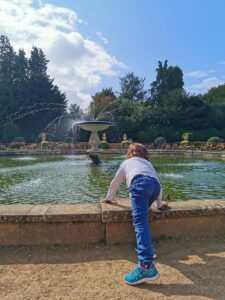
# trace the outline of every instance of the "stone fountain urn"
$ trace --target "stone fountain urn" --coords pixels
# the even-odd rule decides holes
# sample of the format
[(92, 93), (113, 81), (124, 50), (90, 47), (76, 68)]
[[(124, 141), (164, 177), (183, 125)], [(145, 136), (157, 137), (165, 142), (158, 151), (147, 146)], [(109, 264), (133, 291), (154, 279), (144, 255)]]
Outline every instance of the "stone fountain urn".
[(98, 149), (100, 143), (100, 139), (98, 133), (100, 131), (106, 130), (108, 128), (115, 125), (115, 123), (114, 122), (106, 121), (81, 121), (79, 122), (75, 122), (74, 125), (76, 125), (85, 130), (91, 132), (91, 135), (89, 139), (89, 144), (91, 145), (92, 149), (92, 151)]

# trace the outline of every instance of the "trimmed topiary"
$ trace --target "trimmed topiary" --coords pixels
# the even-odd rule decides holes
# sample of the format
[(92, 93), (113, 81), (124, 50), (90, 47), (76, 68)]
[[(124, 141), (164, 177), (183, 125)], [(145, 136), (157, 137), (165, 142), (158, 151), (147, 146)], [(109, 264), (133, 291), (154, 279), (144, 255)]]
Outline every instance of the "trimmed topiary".
[(41, 149), (48, 149), (49, 145), (49, 142), (47, 141), (42, 141), (41, 144)]
[(130, 143), (130, 141), (126, 140), (127, 141), (122, 141), (121, 144), (121, 148), (123, 149), (127, 149), (129, 147)]
[(67, 137), (64, 139), (64, 143), (72, 143), (73, 141), (71, 137)]
[(214, 136), (215, 137), (210, 137), (207, 142), (207, 143), (211, 144), (220, 143), (221, 141), (222, 140), (218, 137)]
[(108, 149), (109, 147), (108, 143), (106, 142), (108, 141), (101, 141), (99, 147), (101, 149)]
[(13, 142), (16, 142), (21, 143), (25, 142), (25, 139), (21, 136), (17, 136), (19, 137), (15, 137), (13, 140)]
[(154, 141), (154, 145), (161, 145), (166, 144), (166, 139), (163, 137), (157, 137)]
[(191, 143), (187, 140), (184, 140), (179, 143), (183, 146), (189, 145)]

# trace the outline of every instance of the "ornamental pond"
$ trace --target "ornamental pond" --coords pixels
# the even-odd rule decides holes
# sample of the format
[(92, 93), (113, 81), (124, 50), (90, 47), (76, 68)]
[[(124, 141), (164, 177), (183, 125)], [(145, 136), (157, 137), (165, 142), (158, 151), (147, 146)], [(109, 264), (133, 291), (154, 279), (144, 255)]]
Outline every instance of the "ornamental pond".
[[(41, 204), (50, 203), (54, 204), (85, 203), (96, 203), (101, 198), (105, 196), (110, 183), (118, 167), (125, 157), (121, 155), (110, 155), (101, 156), (102, 164), (98, 166), (92, 165), (88, 157), (84, 155), (69, 155), (67, 156), (37, 156), (15, 157), (0, 157), (0, 204)], [(151, 160), (157, 171), (165, 194), (169, 194), (172, 200), (205, 199), (225, 199), (225, 159), (214, 159), (173, 156), (152, 156)], [(118, 197), (129, 197), (125, 183), (121, 187), (118, 193)]]

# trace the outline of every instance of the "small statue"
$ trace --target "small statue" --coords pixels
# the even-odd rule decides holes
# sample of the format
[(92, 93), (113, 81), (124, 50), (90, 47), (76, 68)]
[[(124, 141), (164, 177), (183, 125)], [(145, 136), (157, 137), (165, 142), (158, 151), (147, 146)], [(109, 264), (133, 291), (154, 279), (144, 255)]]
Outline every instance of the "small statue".
[(46, 137), (47, 137), (45, 132), (43, 132), (40, 134), (41, 136), (42, 141), (46, 141)]
[(106, 133), (103, 133), (102, 137), (102, 141), (106, 142), (107, 140), (107, 138)]
[(123, 141), (127, 141), (128, 137), (127, 139), (127, 134), (125, 132), (123, 135)]

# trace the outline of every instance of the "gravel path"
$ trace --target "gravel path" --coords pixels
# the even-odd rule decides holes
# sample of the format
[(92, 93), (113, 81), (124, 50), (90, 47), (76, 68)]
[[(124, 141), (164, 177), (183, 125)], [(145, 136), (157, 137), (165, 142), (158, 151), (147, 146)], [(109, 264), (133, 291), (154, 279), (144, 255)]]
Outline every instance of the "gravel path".
[(213, 239), (189, 240), (168, 240), (155, 242), (155, 247), (159, 256), (157, 263), (157, 267), (161, 275), (160, 279), (149, 284), (144, 284), (134, 287), (126, 285), (123, 281), (123, 275), (135, 266), (136, 260), (134, 249), (132, 245), (107, 247), (103, 245), (85, 247), (81, 248), (69, 246), (59, 247), (8, 247), (0, 248), (0, 299), (18, 300), (47, 299), (81, 299), (95, 300), (108, 299), (112, 300), (178, 299), (225, 299), (225, 238), (219, 237)]

